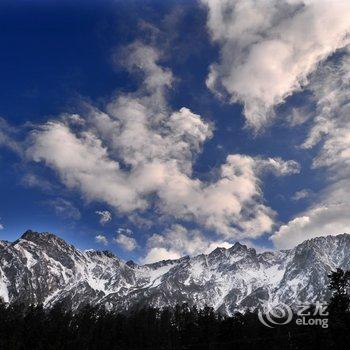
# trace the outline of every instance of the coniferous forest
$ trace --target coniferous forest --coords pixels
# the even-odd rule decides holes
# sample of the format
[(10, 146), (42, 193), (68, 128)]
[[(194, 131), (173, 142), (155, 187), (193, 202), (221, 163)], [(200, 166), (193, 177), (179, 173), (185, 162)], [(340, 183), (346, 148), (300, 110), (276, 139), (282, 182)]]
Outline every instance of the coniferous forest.
[(231, 317), (224, 316), (216, 313), (209, 307), (199, 310), (186, 304), (160, 310), (153, 308), (143, 308), (123, 314), (87, 306), (74, 313), (66, 309), (61, 305), (57, 305), (51, 309), (45, 309), (41, 306), (26, 306), (18, 304), (8, 305), (0, 304), (0, 349), (18, 350), (23, 349), (47, 350), (52, 349), (121, 349), (125, 350), (140, 349), (329, 349), (346, 349), (350, 341), (350, 317), (349, 308), (350, 300), (348, 292), (350, 273), (339, 269), (330, 275), (329, 289), (333, 292), (329, 305), (328, 328), (319, 326), (298, 325), (294, 322), (270, 328), (263, 325), (259, 320), (256, 313), (248, 312), (244, 314), (238, 313)]

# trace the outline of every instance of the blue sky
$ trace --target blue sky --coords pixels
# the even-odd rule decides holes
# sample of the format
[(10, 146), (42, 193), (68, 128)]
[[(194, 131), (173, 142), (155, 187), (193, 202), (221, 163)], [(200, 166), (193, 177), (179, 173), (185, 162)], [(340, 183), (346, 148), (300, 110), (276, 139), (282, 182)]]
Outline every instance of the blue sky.
[[(0, 76), (0, 194), (1, 239), (15, 240), (27, 229), (53, 232), (82, 249), (108, 249), (125, 259), (133, 259), (146, 262), (207, 251), (216, 245), (228, 246), (238, 239), (260, 249), (287, 248), (315, 235), (336, 234), (347, 230), (349, 202), (343, 194), (350, 185), (348, 174), (348, 147), (347, 86), (348, 52), (346, 34), (350, 30), (344, 11), (348, 5), (341, 1), (326, 15), (321, 14), (324, 5), (310, 6), (301, 2), (281, 8), (274, 0), (265, 9), (251, 3), (242, 9), (239, 1), (217, 6), (211, 1), (153, 1), (20, 1), (2, 2), (0, 6)], [(131, 122), (136, 114), (135, 103), (143, 107), (142, 125)], [(301, 39), (299, 29), (308, 23), (311, 34)], [(104, 223), (100, 221), (102, 211), (110, 213)], [(293, 15), (288, 23), (283, 19), (289, 10)], [(155, 163), (158, 168), (148, 177), (147, 172)], [(322, 31), (319, 22), (332, 29)], [(141, 127), (148, 131), (144, 135), (137, 130)], [(270, 17), (274, 19), (272, 29), (268, 22)], [(80, 150), (79, 160), (71, 162)], [(154, 144), (160, 137), (164, 145)], [(239, 18), (247, 18), (244, 27)], [(264, 18), (253, 16), (266, 12)], [(102, 119), (109, 123), (102, 127)]]

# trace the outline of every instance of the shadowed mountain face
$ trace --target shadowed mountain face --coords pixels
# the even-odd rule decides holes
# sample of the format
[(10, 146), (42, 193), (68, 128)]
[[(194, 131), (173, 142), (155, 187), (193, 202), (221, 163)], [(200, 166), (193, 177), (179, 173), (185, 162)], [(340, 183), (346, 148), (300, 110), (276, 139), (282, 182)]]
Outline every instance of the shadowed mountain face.
[(283, 302), (292, 306), (301, 302), (313, 302), (327, 299), (328, 273), (338, 267), (350, 270), (350, 235), (346, 234), (335, 236), (321, 237), (306, 241), (291, 250), (268, 252), (257, 254), (255, 250), (237, 243), (228, 249), (218, 248), (209, 254), (164, 261), (142, 266), (130, 261), (125, 263), (108, 251), (80, 251), (53, 234), (28, 231), (14, 243), (0, 241), (0, 298), (7, 302), (41, 303), (48, 307), (58, 302), (62, 302), (68, 307), (76, 309), (88, 303), (122, 311), (146, 305), (158, 307), (169, 306), (184, 302), (202, 307), (208, 305), (224, 313), (230, 314), (247, 308), (255, 309), (264, 302)]

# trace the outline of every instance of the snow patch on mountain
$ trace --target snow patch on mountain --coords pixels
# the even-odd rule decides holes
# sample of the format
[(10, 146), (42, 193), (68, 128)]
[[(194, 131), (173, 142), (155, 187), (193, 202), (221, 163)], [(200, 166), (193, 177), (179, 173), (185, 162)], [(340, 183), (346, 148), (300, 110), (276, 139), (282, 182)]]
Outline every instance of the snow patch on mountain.
[(184, 302), (201, 307), (208, 305), (221, 312), (230, 314), (248, 309), (254, 309), (266, 302), (274, 303), (281, 302), (293, 306), (301, 302), (310, 302), (321, 301), (329, 297), (327, 287), (328, 281), (327, 274), (338, 267), (350, 270), (350, 235), (346, 234), (316, 238), (303, 242), (292, 250), (258, 253), (253, 249), (237, 243), (230, 248), (217, 248), (209, 254), (202, 254), (191, 258), (187, 257), (175, 260), (168, 260), (146, 265), (139, 265), (131, 261), (126, 263), (108, 251), (80, 251), (53, 234), (27, 231), (20, 239), (12, 243), (0, 240), (0, 296), (4, 302), (9, 303), (18, 301), (30, 304), (42, 304), (48, 308), (58, 302), (74, 309), (79, 308), (86, 304), (102, 305), (110, 309), (124, 310), (147, 305), (158, 307), (172, 306)]

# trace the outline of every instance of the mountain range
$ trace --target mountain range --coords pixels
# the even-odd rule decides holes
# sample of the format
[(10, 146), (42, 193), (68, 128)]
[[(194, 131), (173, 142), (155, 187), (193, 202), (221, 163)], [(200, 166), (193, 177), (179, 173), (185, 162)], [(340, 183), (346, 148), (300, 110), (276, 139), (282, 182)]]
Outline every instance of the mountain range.
[(21, 302), (27, 304), (42, 304), (46, 307), (50, 307), (59, 302), (69, 308), (77, 309), (87, 304), (102, 306), (120, 311), (125, 311), (147, 305), (157, 307), (172, 306), (184, 302), (201, 307), (208, 305), (221, 312), (229, 315), (237, 311), (257, 308), (264, 302), (275, 303), (282, 302), (293, 307), (300, 303), (328, 300), (329, 296), (327, 274), (338, 267), (350, 270), (350, 234), (319, 237), (305, 241), (292, 249), (259, 253), (255, 250), (237, 242), (229, 249), (217, 248), (209, 254), (202, 254), (192, 257), (187, 256), (180, 259), (160, 261), (152, 264), (140, 265), (132, 261), (124, 262), (109, 251), (80, 251), (52, 233), (39, 233), (29, 230), (14, 242), (0, 241), (0, 299), (6, 303)]

